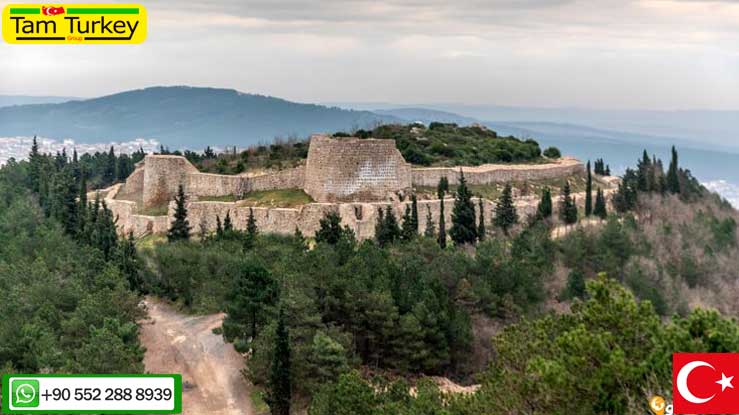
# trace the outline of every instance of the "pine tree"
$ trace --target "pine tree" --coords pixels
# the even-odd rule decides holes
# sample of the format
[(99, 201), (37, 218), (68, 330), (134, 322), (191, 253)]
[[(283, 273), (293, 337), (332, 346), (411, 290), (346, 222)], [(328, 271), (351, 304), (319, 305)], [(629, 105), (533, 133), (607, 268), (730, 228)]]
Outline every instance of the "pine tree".
[(587, 179), (586, 184), (585, 207), (585, 216), (591, 216), (593, 208), (592, 189), (592, 178), (591, 165), (589, 160), (587, 163)]
[(599, 187), (597, 190), (595, 204), (593, 214), (601, 218), (602, 219), (606, 219), (608, 214), (607, 211), (607, 206), (605, 198), (604, 193)]
[(114, 219), (112, 213), (104, 201), (98, 204), (100, 209), (95, 218), (95, 226), (91, 234), (91, 244), (102, 251), (105, 260), (111, 260), (115, 253), (118, 243), (118, 239), (116, 225), (116, 219)]
[(344, 234), (344, 232), (341, 226), (341, 217), (337, 211), (331, 211), (326, 213), (320, 221), (320, 227), (318, 231), (316, 231), (315, 237), (316, 243), (326, 243), (331, 245), (335, 245), (340, 241)]
[(680, 188), (678, 160), (678, 154), (674, 146), (673, 146), (671, 150), (671, 159), (668, 170), (666, 179), (667, 183), (667, 188), (669, 192), (675, 194), (680, 193)]
[[(258, 234), (258, 230), (255, 218), (253, 212), (253, 210), (250, 206), (249, 211), (249, 216), (247, 220), (246, 234), (245, 238), (244, 247), (245, 250), (249, 250), (253, 248), (255, 242)], [(228, 236), (227, 235), (224, 221), (224, 235)]]
[(518, 223), (518, 215), (513, 201), (511, 184), (506, 184), (503, 191), (496, 204), (496, 213), (494, 221), (494, 225), (502, 229), (505, 235), (509, 235), (509, 229), (513, 226)]
[(34, 136), (32, 145), (31, 150), (29, 154), (29, 160), (30, 166), (29, 175), (31, 187), (32, 191), (39, 193), (41, 188), (41, 171), (42, 157), (39, 152), (39, 148), (36, 135)]
[(435, 221), (434, 223), (433, 219), (429, 205), (427, 205), (426, 224), (424, 232), (424, 236), (428, 237), (429, 238), (433, 238), (436, 234), (435, 225)]
[(137, 291), (141, 291), (143, 283), (140, 273), (140, 267), (136, 253), (135, 240), (132, 232), (129, 232), (128, 237), (120, 242), (118, 261), (119, 268), (128, 281), (131, 289)]
[(402, 226), (402, 239), (408, 241), (414, 239), (418, 235), (419, 227), (417, 204), (417, 199), (415, 193), (411, 197), (411, 204), (406, 206), (405, 214), (404, 214)]
[(223, 232), (227, 237), (232, 235), (234, 231), (233, 225), (232, 222), (230, 215), (230, 210), (228, 210), (223, 222)]
[(440, 200), (440, 216), (439, 220), (438, 243), (442, 249), (446, 249), (446, 242), (447, 238), (446, 234), (444, 198), (449, 186), (448, 184), (448, 180), (446, 177), (442, 177), (439, 182), (437, 188), (437, 194)]
[(651, 190), (652, 184), (650, 179), (650, 175), (652, 171), (652, 164), (650, 158), (645, 148), (642, 158), (637, 165), (637, 189), (642, 192), (647, 192)]
[(174, 214), (174, 219), (167, 234), (167, 237), (170, 242), (181, 240), (188, 240), (190, 237), (190, 232), (191, 228), (187, 218), (188, 214), (186, 206), (186, 197), (184, 193), (184, 189), (182, 185), (179, 185), (177, 194), (175, 197), (176, 208)]
[(87, 208), (88, 204), (87, 193), (87, 184), (85, 172), (81, 170), (80, 175), (79, 196), (77, 212), (78, 216), (77, 227), (78, 225), (77, 233), (78, 237), (83, 240), (83, 236), (86, 235), (86, 230)]
[(469, 243), (474, 243), (477, 239), (477, 228), (475, 222), (475, 215), (474, 206), (471, 200), (471, 193), (468, 188), (463, 174), (460, 170), (459, 182), (456, 192), (452, 215), (452, 226), (450, 233), (452, 239), (456, 245), (461, 245)]
[(279, 290), (278, 283), (265, 267), (248, 262), (243, 264), (239, 274), (233, 282), (233, 286), (227, 295), (226, 308), (226, 317), (223, 324), (224, 336), (229, 341), (245, 340), (249, 337), (254, 340), (273, 315), (273, 310), (278, 298)]
[(115, 147), (111, 146), (107, 157), (103, 174), (103, 185), (108, 186), (112, 184), (116, 181), (116, 157), (114, 152), (114, 148)]
[(537, 207), (537, 218), (542, 219), (546, 219), (551, 217), (553, 212), (553, 205), (551, 193), (551, 189), (549, 187), (545, 187), (542, 191), (541, 199)]
[(292, 394), (291, 381), (291, 351), (288, 328), (286, 326), (284, 312), (280, 309), (275, 336), (275, 344), (269, 381), (270, 392), (267, 400), (271, 411), (271, 415), (290, 415), (290, 410)]
[(578, 217), (578, 213), (576, 204), (574, 199), (571, 194), (571, 190), (569, 182), (566, 182), (563, 191), (562, 200), (559, 215), (560, 213), (560, 217), (565, 224), (569, 225), (577, 223)]
[(480, 242), (484, 241), (486, 234), (485, 220), (484, 209), (484, 202), (482, 197), (479, 197), (478, 202), (479, 206), (479, 214), (478, 227), (477, 231), (478, 239)]
[[(382, 208), (378, 208), (378, 221), (376, 225), (376, 242), (382, 247), (386, 246), (393, 243), (401, 238), (402, 232), (399, 226), (395, 215), (391, 206), (387, 206), (383, 214)], [(408, 216), (410, 219), (410, 213), (408, 210)]]

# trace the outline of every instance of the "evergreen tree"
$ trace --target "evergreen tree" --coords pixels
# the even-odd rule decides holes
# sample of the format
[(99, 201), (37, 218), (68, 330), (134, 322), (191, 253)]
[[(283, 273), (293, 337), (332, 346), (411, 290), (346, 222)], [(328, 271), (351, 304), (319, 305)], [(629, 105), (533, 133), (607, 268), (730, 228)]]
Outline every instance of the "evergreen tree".
[(456, 192), (452, 215), (452, 226), (450, 233), (452, 239), (456, 245), (460, 245), (468, 243), (474, 243), (477, 239), (477, 227), (475, 223), (475, 215), (474, 206), (471, 200), (471, 193), (468, 188), (463, 174), (460, 170), (459, 182)]
[(344, 235), (344, 231), (341, 226), (341, 218), (338, 212), (334, 211), (331, 211), (326, 213), (320, 221), (320, 227), (315, 236), (316, 243), (326, 243), (332, 245), (336, 245), (341, 240)]
[(518, 223), (518, 215), (513, 201), (511, 184), (506, 184), (503, 191), (496, 204), (496, 213), (494, 221), (494, 225), (502, 229), (505, 235), (509, 235), (509, 229), (513, 226)]
[(549, 187), (545, 187), (542, 191), (541, 199), (537, 207), (537, 217), (540, 219), (546, 219), (551, 217), (553, 212), (553, 205), (551, 193), (551, 189)]
[(82, 171), (80, 175), (80, 179), (79, 192), (77, 213), (78, 215), (78, 225), (77, 234), (81, 239), (85, 239), (83, 237), (86, 233), (85, 226), (86, 228), (87, 210), (88, 203), (87, 194), (87, 183), (84, 171)]
[(226, 317), (223, 323), (223, 329), (224, 337), (230, 341), (245, 341), (249, 338), (254, 339), (258, 336), (259, 332), (267, 323), (277, 301), (279, 292), (279, 285), (266, 268), (247, 262), (242, 267), (238, 276), (234, 281), (234, 287), (229, 291), (226, 303)]
[(112, 184), (116, 181), (116, 157), (114, 152), (114, 148), (115, 147), (111, 146), (105, 163), (105, 167), (103, 173), (103, 186), (108, 186)]
[(605, 171), (604, 172), (604, 176), (609, 176), (611, 175), (611, 171), (609, 165), (606, 165)]
[(230, 215), (230, 210), (228, 210), (223, 222), (223, 232), (227, 237), (232, 235), (234, 231), (233, 225), (232, 222)]
[(442, 249), (446, 249), (446, 242), (447, 236), (446, 236), (445, 213), (444, 199), (449, 186), (447, 177), (442, 177), (439, 182), (437, 188), (437, 194), (440, 200), (440, 213), (439, 224), (438, 241), (439, 245)]
[(175, 197), (176, 208), (174, 214), (174, 219), (167, 234), (167, 237), (170, 242), (181, 240), (188, 240), (190, 237), (190, 232), (191, 228), (187, 218), (186, 197), (184, 193), (184, 189), (182, 185), (179, 185), (177, 194)]
[(592, 189), (592, 177), (590, 161), (587, 161), (587, 179), (586, 184), (585, 207), (585, 216), (590, 216), (593, 210)]
[(566, 182), (563, 191), (562, 200), (559, 213), (562, 220), (565, 224), (569, 225), (577, 223), (578, 217), (578, 213), (576, 204), (574, 199), (571, 194), (571, 190), (569, 182)]
[(404, 214), (401, 233), (402, 239), (408, 241), (414, 239), (418, 234), (419, 226), (417, 206), (417, 199), (415, 194), (411, 196), (412, 201), (411, 204), (406, 206), (405, 214)]
[(607, 211), (607, 206), (605, 198), (604, 193), (599, 187), (597, 190), (595, 204), (593, 214), (601, 218), (602, 219), (606, 219), (608, 214)]
[(54, 181), (52, 207), (52, 211), (56, 219), (60, 221), (64, 227), (65, 232), (69, 235), (75, 235), (79, 232), (78, 223), (78, 210), (77, 197), (79, 193), (79, 188), (72, 175), (71, 167), (66, 166), (54, 176)]
[(217, 214), (216, 219), (216, 239), (220, 240), (223, 239), (224, 235), (224, 231), (220, 217)]
[(104, 201), (98, 204), (100, 210), (95, 217), (95, 226), (91, 233), (91, 244), (102, 251), (105, 260), (111, 260), (114, 256), (118, 243), (118, 239), (116, 225), (116, 220)]
[[(244, 246), (245, 250), (249, 250), (253, 248), (254, 244), (256, 241), (258, 230), (252, 208), (250, 206), (249, 211), (249, 216), (247, 220), (246, 234), (245, 239)], [(224, 235), (228, 236), (225, 226), (225, 220), (224, 223)]]
[(426, 226), (425, 225), (424, 236), (425, 236), (429, 238), (433, 238), (436, 234), (435, 225), (435, 221), (434, 223), (433, 219), (429, 205), (427, 205)]
[(126, 278), (131, 289), (137, 291), (141, 291), (143, 288), (143, 282), (140, 273), (140, 267), (136, 253), (135, 240), (132, 232), (129, 232), (128, 237), (124, 239), (120, 242), (118, 258), (118, 264), (121, 271)]
[(478, 227), (477, 231), (478, 239), (480, 242), (484, 241), (486, 234), (485, 222), (484, 207), (484, 202), (482, 197), (479, 197), (478, 201), (479, 207), (479, 214)]
[(678, 160), (678, 154), (674, 146), (673, 146), (671, 150), (671, 159), (668, 170), (666, 179), (667, 183), (667, 190), (671, 193), (675, 194), (680, 193), (680, 186)]
[(29, 177), (32, 191), (38, 193), (40, 192), (42, 155), (39, 152), (39, 148), (36, 136), (34, 136), (32, 145), (31, 150), (29, 154)]
[[(391, 206), (387, 206), (383, 215), (382, 208), (378, 208), (378, 220), (376, 226), (376, 239), (378, 244), (383, 247), (393, 243), (401, 238), (402, 233), (393, 210)], [(407, 211), (409, 220), (410, 220), (410, 212)]]
[(290, 410), (292, 394), (291, 377), (291, 349), (290, 345), (289, 332), (286, 326), (284, 312), (280, 309), (275, 336), (275, 344), (269, 382), (270, 391), (267, 399), (272, 415), (290, 415)]
[(647, 192), (652, 190), (652, 184), (650, 176), (652, 173), (652, 162), (645, 148), (642, 158), (637, 165), (637, 189), (642, 192)]

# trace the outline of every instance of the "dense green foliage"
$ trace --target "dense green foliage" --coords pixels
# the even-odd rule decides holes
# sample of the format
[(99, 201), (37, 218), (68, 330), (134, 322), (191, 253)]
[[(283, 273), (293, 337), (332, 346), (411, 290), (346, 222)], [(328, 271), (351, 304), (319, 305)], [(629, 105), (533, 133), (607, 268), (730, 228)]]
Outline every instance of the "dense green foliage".
[(452, 212), (452, 226), (450, 230), (450, 235), (455, 245), (472, 244), (476, 242), (478, 238), (474, 205), (471, 199), (472, 194), (467, 186), (465, 177), (461, 171), (455, 195), (455, 199)]
[[(31, 162), (10, 162), (0, 169), (0, 302), (4, 314), (0, 326), (0, 368), (3, 373), (137, 373), (143, 370), (143, 352), (138, 341), (138, 295), (129, 289), (138, 279), (139, 271), (135, 255), (128, 241), (118, 241), (110, 212), (97, 202), (89, 207), (75, 201), (81, 179), (73, 174), (81, 169), (78, 160), (35, 154)], [(50, 185), (44, 195), (31, 191), (37, 182), (40, 188)]]
[[(370, 137), (384, 139), (395, 139), (397, 147), (408, 162), (420, 165), (469, 165), (473, 166), (488, 163), (535, 162), (541, 160), (541, 150), (538, 143), (532, 139), (522, 140), (512, 137), (500, 137), (493, 131), (481, 126), (473, 126), (461, 127), (455, 124), (433, 123), (427, 127), (420, 124), (400, 125), (396, 124), (382, 125), (372, 130), (358, 130), (353, 135), (363, 138)], [(337, 137), (346, 136), (349, 134), (337, 133)]]
[(518, 223), (519, 218), (515, 207), (512, 195), (512, 187), (507, 183), (502, 193), (496, 204), (494, 222), (495, 226), (503, 230), (503, 232), (508, 236), (509, 231), (514, 225)]

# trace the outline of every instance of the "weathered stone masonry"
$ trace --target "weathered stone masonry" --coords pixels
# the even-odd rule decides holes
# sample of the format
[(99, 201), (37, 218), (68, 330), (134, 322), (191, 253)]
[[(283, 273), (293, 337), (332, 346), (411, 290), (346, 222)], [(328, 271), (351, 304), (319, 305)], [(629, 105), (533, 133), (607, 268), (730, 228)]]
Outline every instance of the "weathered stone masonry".
[[(118, 218), (119, 229), (123, 232), (133, 232), (135, 236), (165, 233), (173, 218), (174, 206), (172, 200), (180, 184), (189, 196), (188, 218), (193, 229), (198, 229), (201, 223), (209, 230), (215, 230), (217, 216), (224, 217), (229, 211), (235, 228), (244, 229), (250, 209), (242, 202), (223, 202), (197, 201), (198, 197), (233, 195), (237, 196), (252, 191), (279, 189), (303, 189), (318, 202), (296, 208), (253, 208), (258, 227), (262, 232), (290, 234), (297, 228), (307, 235), (312, 235), (319, 227), (319, 221), (328, 211), (339, 211), (344, 225), (351, 227), (360, 239), (373, 237), (378, 207), (392, 206), (398, 217), (402, 216), (408, 201), (402, 202), (398, 198), (414, 186), (435, 186), (444, 175), (455, 185), (461, 168), (470, 184), (489, 184), (570, 176), (585, 171), (582, 163), (570, 157), (545, 164), (531, 165), (492, 165), (452, 168), (413, 168), (405, 161), (392, 140), (345, 138), (337, 139), (319, 135), (312, 137), (305, 166), (270, 173), (237, 175), (233, 176), (201, 173), (183, 157), (163, 155), (147, 155), (126, 182), (106, 189), (104, 196), (107, 204)], [(439, 222), (440, 200), (421, 200), (418, 204), (421, 233), (425, 229), (426, 215), (429, 210), (434, 221)], [(515, 201), (522, 217), (536, 210), (537, 197), (522, 197)], [(140, 210), (170, 202), (167, 216), (148, 216), (139, 214)], [(451, 227), (452, 198), (445, 200), (446, 224)], [(493, 201), (483, 200), (489, 221), (494, 206)], [(585, 198), (578, 196), (577, 200), (580, 205)]]

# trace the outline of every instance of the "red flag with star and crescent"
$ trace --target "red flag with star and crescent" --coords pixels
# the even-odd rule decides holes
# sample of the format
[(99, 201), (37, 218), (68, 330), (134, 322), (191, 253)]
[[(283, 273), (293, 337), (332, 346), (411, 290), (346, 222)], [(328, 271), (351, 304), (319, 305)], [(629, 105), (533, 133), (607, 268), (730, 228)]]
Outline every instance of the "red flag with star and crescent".
[(732, 414), (739, 413), (739, 383), (735, 384), (735, 376), (739, 375), (739, 353), (673, 353), (673, 414)]

